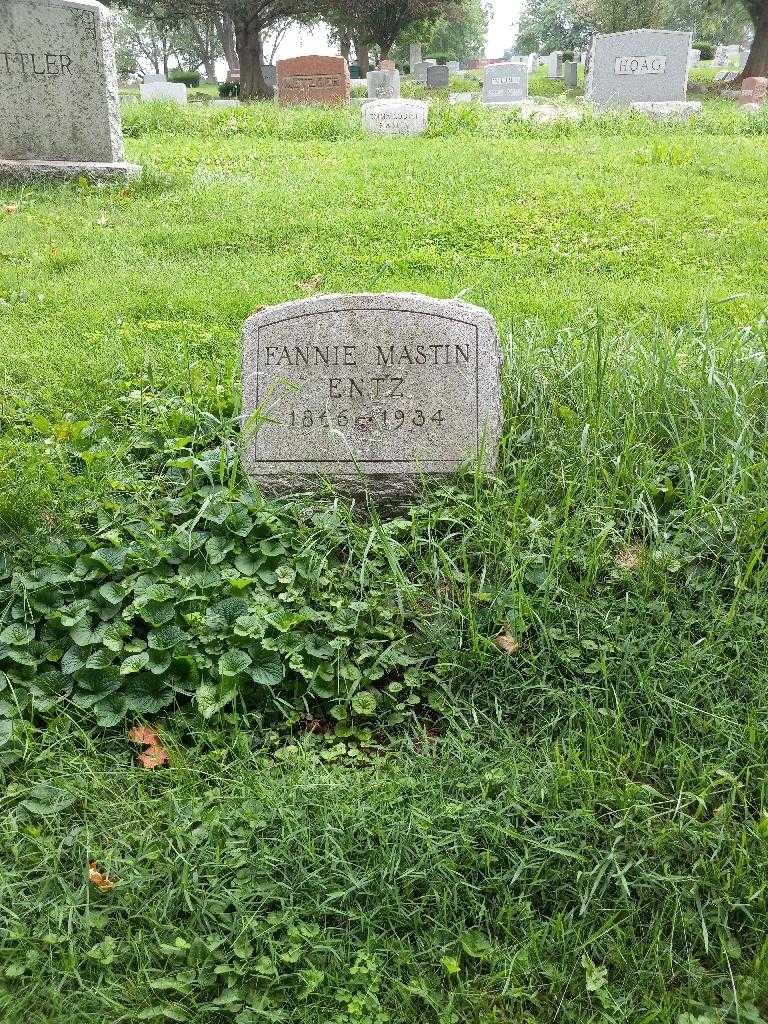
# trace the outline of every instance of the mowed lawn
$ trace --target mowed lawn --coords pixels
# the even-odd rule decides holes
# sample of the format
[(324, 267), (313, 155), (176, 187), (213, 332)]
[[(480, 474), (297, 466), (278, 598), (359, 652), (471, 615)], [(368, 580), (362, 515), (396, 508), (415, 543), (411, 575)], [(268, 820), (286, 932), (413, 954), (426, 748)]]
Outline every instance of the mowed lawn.
[[(497, 1024), (567, 1022), (706, 1024), (768, 1021), (768, 596), (767, 355), (768, 114), (748, 119), (715, 102), (690, 126), (655, 126), (633, 117), (539, 126), (437, 103), (427, 138), (364, 139), (355, 112), (125, 108), (128, 158), (146, 166), (144, 181), (125, 186), (0, 189), (0, 560), (0, 610), (11, 602), (10, 572), (46, 564), (46, 541), (115, 534), (127, 518), (170, 524), (180, 475), (158, 467), (191, 445), (186, 428), (193, 418), (209, 444), (236, 411), (240, 325), (255, 308), (320, 292), (405, 291), (466, 298), (495, 314), (508, 355), (503, 394), (507, 424), (497, 477), (483, 482), (469, 475), (399, 510), (352, 508), (326, 494), (266, 504), (259, 512), (296, 561), (341, 545), (345, 572), (306, 591), (311, 613), (340, 616), (368, 601), (386, 609), (393, 642), (429, 658), (439, 685), (396, 721), (371, 721), (367, 739), (314, 706), (285, 720), (237, 704), (204, 721), (190, 701), (155, 718), (172, 763), (151, 773), (138, 767), (123, 726), (94, 729), (86, 711), (53, 701), (17, 716), (12, 739), (0, 732), (0, 1017), (11, 1024), (78, 1024), (127, 1021)], [(87, 881), (90, 861), (117, 883), (106, 893)], [(14, 712), (0, 671), (0, 706)]]

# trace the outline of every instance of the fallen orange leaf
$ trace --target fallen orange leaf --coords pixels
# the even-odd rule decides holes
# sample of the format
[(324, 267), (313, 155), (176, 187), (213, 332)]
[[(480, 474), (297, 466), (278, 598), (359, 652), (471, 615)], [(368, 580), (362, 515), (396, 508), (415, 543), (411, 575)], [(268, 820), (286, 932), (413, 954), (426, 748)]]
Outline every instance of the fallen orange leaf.
[(129, 730), (128, 737), (130, 741), (147, 748), (137, 754), (137, 761), (144, 768), (150, 770), (168, 763), (169, 759), (168, 753), (164, 748), (156, 731), (149, 726), (137, 725)]
[(136, 725), (129, 730), (128, 735), (128, 739), (133, 742), (142, 745), (147, 746), (159, 744), (159, 737), (156, 731), (149, 726), (141, 725)]
[(137, 754), (137, 760), (144, 768), (150, 770), (168, 763), (169, 757), (168, 752), (160, 746), (156, 745), (150, 745), (143, 751)]
[(90, 862), (88, 876), (91, 883), (97, 887), (100, 891), (105, 893), (113, 890), (117, 883), (106, 874), (98, 869), (96, 862)]

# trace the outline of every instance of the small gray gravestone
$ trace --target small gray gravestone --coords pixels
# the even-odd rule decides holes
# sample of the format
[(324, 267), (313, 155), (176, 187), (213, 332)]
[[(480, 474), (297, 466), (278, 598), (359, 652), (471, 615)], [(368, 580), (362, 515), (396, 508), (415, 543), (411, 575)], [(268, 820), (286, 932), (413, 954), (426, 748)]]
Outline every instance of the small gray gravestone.
[(270, 87), (275, 91), (277, 87), (277, 69), (276, 65), (271, 64), (267, 65), (262, 65), (261, 69), (263, 78), (266, 85)]
[(567, 62), (563, 62), (563, 74), (565, 87), (569, 89), (575, 89), (578, 85), (578, 63), (574, 61), (569, 61)]
[(562, 79), (563, 75), (562, 68), (562, 51), (553, 51), (547, 59), (547, 77), (550, 79)]
[(411, 66), (411, 74), (416, 84), (427, 85), (427, 75), (428, 65), (422, 61)]
[(458, 61), (455, 60), (451, 61), (447, 61), (447, 65), (450, 75), (458, 75), (461, 73), (460, 62)]
[(726, 65), (728, 60), (725, 46), (719, 44), (716, 48), (713, 62), (715, 66), (722, 67)]
[(636, 102), (685, 102), (686, 96), (691, 32), (642, 29), (628, 32), (595, 35), (593, 39), (587, 86), (587, 99), (599, 107), (616, 107), (629, 106)]
[(700, 63), (701, 59), (701, 50), (693, 48), (689, 50), (688, 65), (689, 69), (696, 67)]
[(141, 84), (140, 91), (141, 100), (147, 102), (160, 101), (186, 105), (188, 101), (187, 87), (182, 83), (176, 83), (164, 81)]
[(426, 83), (428, 88), (433, 89), (441, 89), (448, 88), (450, 79), (449, 71), (446, 65), (429, 65), (427, 68), (427, 76)]
[(400, 95), (400, 76), (398, 71), (380, 70), (368, 72), (367, 83), (368, 97), (371, 99), (387, 99), (398, 98)]
[(165, 75), (160, 73), (149, 73), (142, 76), (142, 84), (151, 84), (168, 82)]
[(528, 71), (529, 75), (534, 73), (538, 67), (538, 55), (534, 53), (527, 57), (527, 63)]
[(455, 300), (439, 300), (416, 294), (332, 295), (290, 302), (259, 311), (247, 320), (243, 333), (243, 394), (244, 460), (247, 471), (269, 491), (294, 491), (312, 488), (326, 478), (345, 490), (366, 490), (383, 497), (411, 493), (424, 476), (443, 476), (478, 458), (493, 472), (501, 426), (500, 387), (500, 344), (494, 320), (486, 310)]
[(515, 63), (488, 65), (484, 70), (484, 78), (482, 98), (483, 104), (487, 106), (501, 106), (520, 103), (528, 98), (528, 74), (526, 65)]
[(372, 100), (363, 104), (362, 119), (364, 129), (370, 134), (379, 135), (418, 135), (423, 133), (427, 128), (429, 107), (427, 102), (418, 100), (397, 98)]
[(139, 166), (124, 162), (119, 99), (110, 14), (97, 0), (3, 0), (0, 18), (0, 180), (33, 180), (37, 178), (87, 178), (91, 180), (136, 177), (142, 172)]
[(422, 63), (422, 48), (420, 43), (412, 43), (409, 47), (409, 66), (412, 74), (413, 74), (414, 65)]

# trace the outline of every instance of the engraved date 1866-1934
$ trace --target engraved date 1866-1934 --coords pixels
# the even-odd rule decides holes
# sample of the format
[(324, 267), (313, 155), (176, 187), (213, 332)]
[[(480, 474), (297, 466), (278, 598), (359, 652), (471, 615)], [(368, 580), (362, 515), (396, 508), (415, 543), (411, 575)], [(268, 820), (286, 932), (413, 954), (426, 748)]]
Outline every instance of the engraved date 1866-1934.
[(352, 426), (364, 431), (377, 428), (394, 431), (406, 427), (422, 428), (430, 422), (439, 428), (445, 421), (442, 408), (434, 411), (411, 408), (407, 410), (397, 409), (378, 409), (371, 413), (360, 413), (345, 409), (335, 411), (306, 409), (302, 410), (291, 409), (287, 413), (283, 425), (293, 428), (304, 429), (332, 429), (336, 427), (343, 429)]

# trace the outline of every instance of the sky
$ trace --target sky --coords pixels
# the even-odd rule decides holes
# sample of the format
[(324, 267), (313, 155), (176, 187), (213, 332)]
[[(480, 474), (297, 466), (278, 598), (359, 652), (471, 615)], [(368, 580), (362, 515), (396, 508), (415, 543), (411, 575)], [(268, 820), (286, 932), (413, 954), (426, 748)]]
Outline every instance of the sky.
[[(486, 57), (501, 57), (506, 48), (511, 47), (515, 36), (514, 25), (524, 4), (524, 0), (493, 0), (494, 15), (489, 30)], [(326, 31), (323, 27), (315, 30), (293, 29), (286, 34), (276, 54), (276, 59), (315, 53), (320, 54), (330, 54), (339, 51), (328, 44)], [(268, 60), (270, 55), (268, 51), (265, 56)]]

